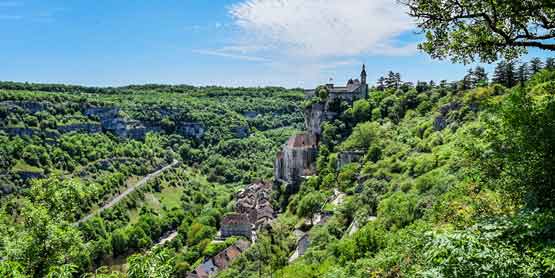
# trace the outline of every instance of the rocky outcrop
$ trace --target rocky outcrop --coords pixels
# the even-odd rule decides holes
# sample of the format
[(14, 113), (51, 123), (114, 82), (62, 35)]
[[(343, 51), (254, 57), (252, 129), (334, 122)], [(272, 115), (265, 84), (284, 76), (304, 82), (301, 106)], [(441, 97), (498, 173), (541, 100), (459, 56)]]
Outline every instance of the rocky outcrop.
[[(85, 109), (84, 114), (91, 117), (97, 117), (100, 121), (103, 130), (111, 132), (122, 138), (143, 139), (148, 132), (165, 132), (159, 122), (144, 122), (127, 119), (119, 115), (120, 110), (116, 107), (90, 107)], [(179, 122), (176, 127), (176, 131), (177, 133), (187, 137), (200, 138), (204, 135), (205, 130), (202, 124), (194, 122)], [(178, 110), (162, 108), (157, 111), (160, 115), (165, 116), (173, 115)]]
[(359, 161), (361, 157), (365, 154), (363, 151), (346, 151), (338, 153), (337, 162), (336, 168), (339, 169), (348, 164)]
[(282, 150), (277, 154), (274, 167), (276, 180), (294, 184), (299, 182), (302, 177), (314, 175), (316, 169), (315, 165), (317, 153), (318, 140), (315, 135), (308, 133), (302, 133), (289, 138), (288, 142), (283, 146)]
[(184, 136), (191, 137), (199, 139), (200, 138), (204, 135), (205, 131), (205, 129), (203, 125), (199, 123), (193, 122), (180, 122), (176, 128), (177, 133), (178, 133)]
[(45, 178), (45, 176), (44, 174), (39, 172), (25, 171), (21, 171), (17, 172), (17, 174), (22, 180), (26, 181), (30, 179), (34, 179)]
[(2, 131), (11, 136), (26, 136), (30, 137), (35, 136), (43, 136), (46, 138), (52, 138), (54, 139), (60, 137), (60, 133), (58, 131), (49, 129), (28, 128), (22, 127), (7, 127), (5, 128), (1, 128)]
[(102, 121), (106, 121), (115, 118), (118, 114), (120, 110), (116, 107), (89, 107), (85, 109), (84, 113), (86, 116), (93, 117), (97, 117)]
[(256, 118), (259, 114), (258, 112), (254, 111), (245, 111), (244, 113), (243, 111), (243, 116), (247, 118), (248, 119), (252, 119)]
[(245, 138), (249, 136), (249, 128), (246, 126), (240, 126), (232, 129), (232, 130), (234, 134), (237, 138)]
[(75, 124), (72, 124), (68, 125), (58, 126), (57, 129), (60, 133), (78, 132), (91, 133), (97, 133), (102, 132), (102, 126), (98, 123), (79, 123)]
[(308, 133), (314, 134), (319, 138), (321, 134), (322, 130), (321, 131), (322, 124), (326, 121), (333, 121), (338, 115), (338, 113), (330, 111), (327, 107), (328, 105), (325, 103), (315, 103), (306, 108), (304, 112), (305, 123), (305, 127)]
[(13, 109), (14, 108), (19, 107), (30, 113), (37, 113), (48, 109), (49, 106), (52, 106), (52, 103), (48, 102), (28, 101), (1, 101), (0, 105), (8, 107), (9, 109)]

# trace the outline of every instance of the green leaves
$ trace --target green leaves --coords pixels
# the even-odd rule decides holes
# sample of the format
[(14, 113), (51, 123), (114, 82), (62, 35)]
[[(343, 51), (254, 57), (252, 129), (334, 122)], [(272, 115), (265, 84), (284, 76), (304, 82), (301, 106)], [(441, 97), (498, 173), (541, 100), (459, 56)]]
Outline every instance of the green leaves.
[(174, 257), (167, 249), (159, 248), (146, 254), (136, 254), (128, 258), (128, 265), (127, 278), (168, 278), (173, 277), (174, 271)]
[(419, 28), (426, 33), (426, 41), (420, 44), (419, 48), (429, 54), (432, 58), (441, 59), (450, 58), (454, 62), (470, 63), (479, 60), (483, 62), (492, 62), (501, 57), (511, 60), (519, 57), (527, 52), (527, 47), (533, 47), (541, 49), (555, 51), (555, 45), (549, 40), (555, 37), (555, 29), (553, 23), (555, 8), (547, 1), (530, 0), (526, 1), (488, 1), (484, 0), (470, 1), (420, 0), (403, 0), (399, 2), (409, 7), (409, 15), (415, 17)]

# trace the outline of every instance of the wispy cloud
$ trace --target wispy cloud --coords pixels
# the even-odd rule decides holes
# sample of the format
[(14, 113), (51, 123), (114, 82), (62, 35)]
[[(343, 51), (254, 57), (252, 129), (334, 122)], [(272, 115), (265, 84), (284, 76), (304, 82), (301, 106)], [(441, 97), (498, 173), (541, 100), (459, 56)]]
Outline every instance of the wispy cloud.
[(378, 55), (394, 55), (414, 49), (412, 45), (395, 45), (391, 42), (402, 34), (414, 28), (412, 21), (405, 13), (402, 7), (398, 6), (391, 0), (245, 0), (230, 7), (230, 12), (235, 22), (243, 31), (244, 35), (261, 44), (278, 45), (280, 49), (290, 55), (301, 57), (330, 57), (351, 56), (363, 54)]
[(237, 59), (239, 60), (257, 62), (269, 62), (270, 60), (262, 57), (252, 56), (234, 53), (224, 49), (220, 49), (218, 50), (193, 50), (194, 53), (205, 55), (216, 56), (227, 58)]

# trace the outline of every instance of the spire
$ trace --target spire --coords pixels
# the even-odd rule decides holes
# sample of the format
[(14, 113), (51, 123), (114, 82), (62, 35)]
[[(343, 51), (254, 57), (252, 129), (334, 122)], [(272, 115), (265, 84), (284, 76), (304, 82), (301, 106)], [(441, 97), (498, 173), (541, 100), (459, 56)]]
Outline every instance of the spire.
[(367, 74), (365, 68), (365, 64), (363, 64), (361, 75), (361, 82), (362, 84), (366, 84), (367, 78)]

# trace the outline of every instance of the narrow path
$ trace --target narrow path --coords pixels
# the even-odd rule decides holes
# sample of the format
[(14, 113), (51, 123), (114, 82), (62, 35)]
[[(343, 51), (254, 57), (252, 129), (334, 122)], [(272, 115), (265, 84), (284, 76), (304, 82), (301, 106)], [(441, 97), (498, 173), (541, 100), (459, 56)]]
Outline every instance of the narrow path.
[(105, 210), (110, 208), (114, 206), (127, 196), (145, 184), (151, 179), (156, 177), (160, 175), (160, 174), (168, 169), (175, 167), (178, 163), (180, 162), (174, 159), (172, 163), (152, 173), (151, 173), (144, 177), (133, 186), (129, 188), (114, 198), (109, 202), (97, 210), (89, 214), (82, 218), (74, 224), (79, 224), (85, 222), (91, 218)]
[(175, 230), (168, 234), (164, 237), (160, 239), (158, 243), (156, 245), (162, 246), (166, 243), (175, 239), (178, 234), (179, 233)]

